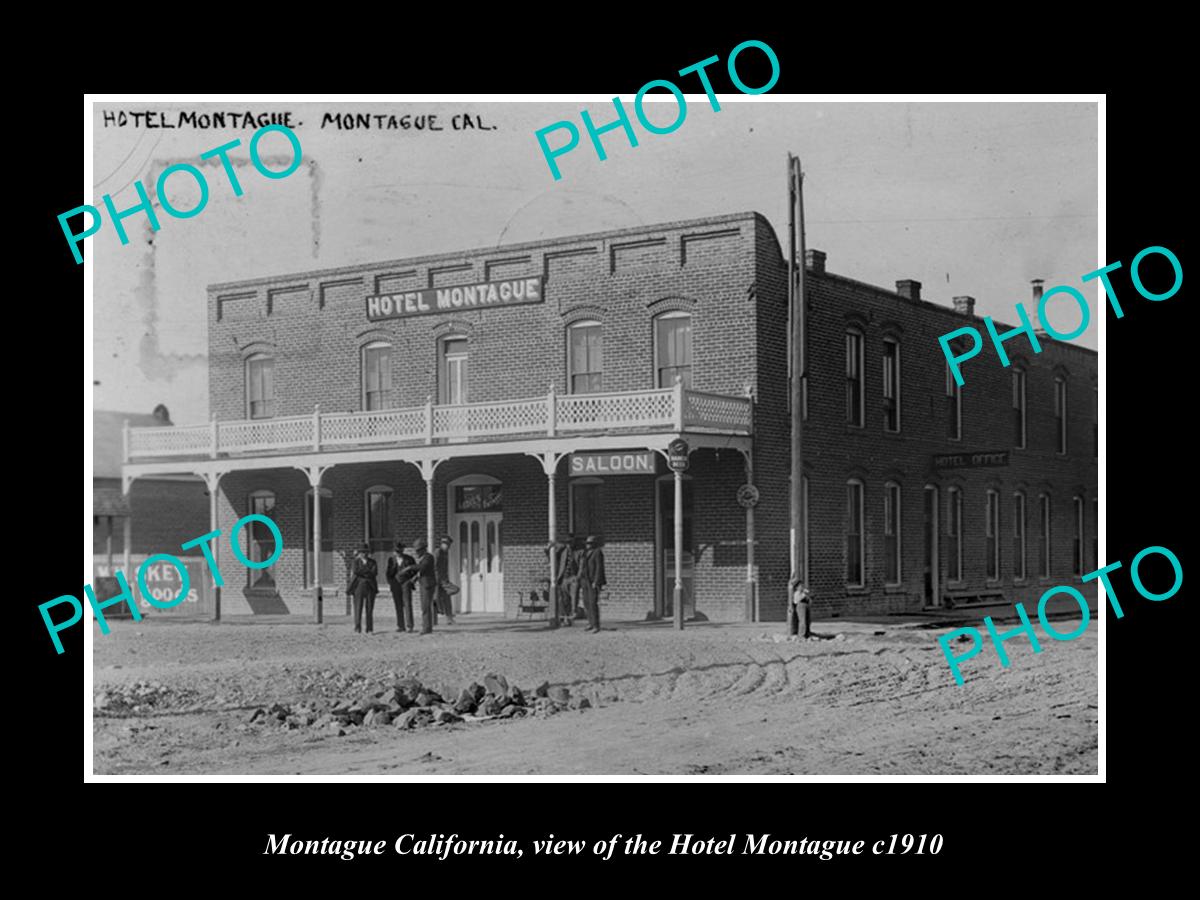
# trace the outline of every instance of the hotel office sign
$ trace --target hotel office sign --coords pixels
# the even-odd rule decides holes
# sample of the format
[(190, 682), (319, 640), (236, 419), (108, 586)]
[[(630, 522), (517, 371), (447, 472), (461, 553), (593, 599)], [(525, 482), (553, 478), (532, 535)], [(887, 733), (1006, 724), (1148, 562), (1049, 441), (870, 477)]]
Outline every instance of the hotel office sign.
[(933, 464), (935, 468), (943, 469), (948, 468), (964, 468), (1005, 466), (1009, 465), (1009, 451), (1004, 451), (935, 455), (933, 455)]
[(490, 308), (543, 302), (542, 280), (539, 276), (525, 279), (506, 280), (442, 288), (435, 288), (403, 293), (366, 296), (367, 318), (371, 321), (398, 319), (457, 310)]

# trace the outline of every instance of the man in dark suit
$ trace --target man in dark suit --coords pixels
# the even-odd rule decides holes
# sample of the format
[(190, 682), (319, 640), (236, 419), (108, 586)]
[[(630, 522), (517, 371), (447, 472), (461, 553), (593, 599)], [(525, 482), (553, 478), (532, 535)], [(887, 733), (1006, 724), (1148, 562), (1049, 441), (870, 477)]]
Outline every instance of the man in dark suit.
[(449, 568), (450, 548), (453, 541), (449, 535), (443, 535), (440, 541), (440, 545), (435, 556), (435, 568), (437, 580), (437, 611), (446, 616), (450, 625), (455, 625), (456, 621), (453, 612), (453, 601), (450, 595), (443, 586), (450, 582), (449, 575)]
[(583, 538), (572, 533), (568, 535), (568, 545), (565, 552), (565, 560), (566, 574), (564, 578), (568, 597), (568, 612), (571, 622), (576, 617), (577, 611), (582, 601), (582, 590), (583, 580), (581, 576), (583, 564), (586, 554)]
[(574, 617), (572, 590), (576, 582), (574, 561), (571, 548), (568, 542), (561, 537), (556, 537), (550, 548), (550, 552), (554, 561), (554, 587), (553, 591), (556, 611), (560, 624), (570, 626)]
[(378, 571), (377, 563), (370, 555), (369, 545), (363, 543), (356, 553), (352, 569), (352, 578), (350, 591), (353, 599), (354, 631), (359, 634), (362, 630), (362, 615), (365, 606), (366, 618), (366, 633), (373, 633), (373, 613), (375, 597), (378, 591), (377, 577)]
[(406, 552), (403, 541), (396, 540), (394, 554), (389, 555), (386, 570), (386, 575), (391, 591), (396, 612), (396, 631), (401, 632), (414, 632), (412, 597), (412, 584), (409, 578), (400, 579), (399, 574), (402, 570), (415, 565), (415, 559)]
[(581, 576), (583, 599), (589, 623), (589, 632), (597, 634), (600, 630), (599, 597), (601, 589), (606, 586), (606, 580), (603, 551), (600, 547), (600, 540), (595, 536), (589, 536), (586, 542), (586, 551), (583, 561)]
[(415, 580), (420, 593), (422, 624), (421, 634), (432, 634), (435, 592), (437, 583), (435, 558), (428, 552), (428, 543), (424, 537), (418, 537), (414, 543), (415, 563), (400, 570), (397, 578)]

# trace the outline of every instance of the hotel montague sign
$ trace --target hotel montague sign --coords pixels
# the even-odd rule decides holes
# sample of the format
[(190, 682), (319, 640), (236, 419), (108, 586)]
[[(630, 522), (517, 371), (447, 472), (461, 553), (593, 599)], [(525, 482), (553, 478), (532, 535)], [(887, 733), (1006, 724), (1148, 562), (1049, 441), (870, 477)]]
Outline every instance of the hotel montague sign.
[(371, 322), (470, 309), (510, 306), (543, 302), (542, 281), (541, 277), (533, 277), (440, 288), (434, 288), (402, 293), (366, 296), (367, 317)]

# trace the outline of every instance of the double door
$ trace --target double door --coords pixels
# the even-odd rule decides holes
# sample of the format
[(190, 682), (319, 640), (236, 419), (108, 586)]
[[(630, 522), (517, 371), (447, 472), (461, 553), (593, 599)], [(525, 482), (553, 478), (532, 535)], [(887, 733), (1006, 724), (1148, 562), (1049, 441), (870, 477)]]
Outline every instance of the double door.
[(455, 513), (451, 533), (455, 539), (452, 549), (450, 573), (456, 573), (460, 592), (453, 600), (457, 612), (475, 612), (504, 613), (503, 590), (502, 512)]

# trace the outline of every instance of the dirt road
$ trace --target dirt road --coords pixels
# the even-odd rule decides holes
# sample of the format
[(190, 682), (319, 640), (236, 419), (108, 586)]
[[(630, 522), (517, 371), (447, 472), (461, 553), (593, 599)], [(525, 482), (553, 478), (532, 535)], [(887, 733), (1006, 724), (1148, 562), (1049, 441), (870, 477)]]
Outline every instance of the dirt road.
[[(346, 625), (118, 623), (108, 637), (95, 632), (94, 687), (100, 706), (140, 682), (144, 702), (136, 713), (112, 702), (94, 718), (94, 770), (103, 774), (427, 774), (498, 775), (553, 774), (1091, 774), (1097, 771), (1097, 626), (1073, 642), (1046, 642), (1036, 656), (1024, 640), (1007, 643), (1012, 666), (1002, 669), (990, 649), (964, 665), (965, 686), (956, 686), (935, 638), (944, 631), (854, 623), (817, 623), (820, 640), (778, 643), (778, 626), (704, 624), (679, 633), (664, 625), (619, 624), (593, 636), (578, 628), (548, 632), (543, 625), (492, 620), (455, 626), (426, 637), (394, 633), (354, 636)], [(311, 728), (288, 729), (247, 723), (251, 710), (273, 702), (306, 703), (319, 709), (409, 673), (449, 695), (492, 671), (525, 688), (548, 680), (590, 698), (595, 708), (521, 719), (433, 726), (420, 729), (360, 728), (340, 737)]]

